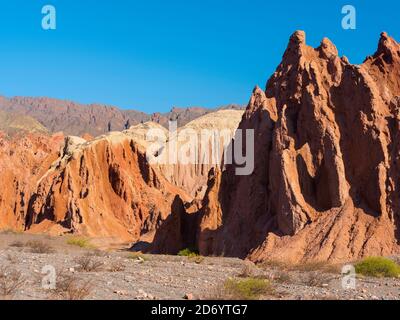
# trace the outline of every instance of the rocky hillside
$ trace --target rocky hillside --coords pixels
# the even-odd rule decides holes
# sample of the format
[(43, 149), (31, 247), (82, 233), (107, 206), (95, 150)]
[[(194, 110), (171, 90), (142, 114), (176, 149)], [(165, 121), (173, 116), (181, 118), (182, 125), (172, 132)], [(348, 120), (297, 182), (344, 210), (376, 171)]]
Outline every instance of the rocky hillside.
[(47, 132), (47, 129), (36, 120), (28, 116), (22, 115), (17, 113), (7, 112), (0, 110), (0, 131), (1, 131), (9, 135), (13, 135), (21, 132), (24, 133), (30, 132), (45, 133)]
[[(282, 260), (295, 262), (313, 260), (338, 262), (349, 261), (366, 256), (395, 254), (400, 250), (399, 166), (400, 94), (400, 45), (385, 33), (381, 35), (377, 52), (361, 65), (351, 65), (346, 57), (339, 57), (337, 49), (331, 41), (323, 39), (318, 49), (307, 46), (304, 32), (298, 31), (292, 36), (282, 62), (268, 82), (265, 91), (255, 88), (239, 129), (255, 129), (255, 170), (251, 176), (235, 176), (235, 166), (228, 166), (224, 173), (217, 170), (210, 176), (209, 187), (202, 208), (195, 219), (188, 219), (189, 214), (174, 217), (182, 224), (197, 223), (197, 235), (194, 240), (202, 254), (248, 257), (254, 261), (269, 260)], [(169, 252), (170, 248), (160, 245), (156, 250)]]
[(53, 133), (59, 132), (63, 132), (67, 135), (81, 136), (85, 134), (96, 136), (112, 131), (122, 131), (128, 129), (132, 126), (141, 123), (150, 121), (158, 123), (167, 128), (169, 120), (178, 121), (178, 126), (183, 126), (189, 122), (197, 118), (220, 109), (231, 109), (236, 110), (244, 108), (237, 105), (230, 105), (219, 108), (215, 110), (198, 107), (190, 108), (174, 108), (168, 113), (156, 113), (152, 115), (133, 110), (123, 110), (115, 107), (97, 104), (83, 105), (71, 101), (46, 98), (15, 97), (10, 99), (4, 97), (0, 97), (0, 110), (16, 113), (27, 116), (37, 120), (43, 126)]

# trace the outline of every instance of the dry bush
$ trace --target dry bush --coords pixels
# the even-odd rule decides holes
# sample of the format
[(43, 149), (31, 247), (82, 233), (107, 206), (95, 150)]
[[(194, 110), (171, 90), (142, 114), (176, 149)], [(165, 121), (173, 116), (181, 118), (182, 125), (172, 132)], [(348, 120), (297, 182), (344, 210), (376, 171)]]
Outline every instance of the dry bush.
[(54, 252), (54, 249), (48, 244), (44, 242), (40, 241), (30, 241), (26, 243), (26, 246), (30, 248), (30, 250), (32, 253), (43, 254), (49, 254)]
[(25, 246), (25, 244), (23, 242), (19, 241), (15, 241), (13, 242), (8, 246), (10, 247), (21, 248)]
[(311, 287), (322, 287), (326, 284), (330, 284), (329, 283), (332, 279), (333, 278), (323, 273), (317, 271), (313, 271), (311, 272), (306, 274), (303, 282), (306, 286)]
[(88, 255), (84, 255), (75, 259), (75, 261), (78, 265), (78, 269), (81, 271), (88, 272), (96, 272), (101, 270), (103, 266), (103, 263), (94, 259), (93, 256)]
[(126, 267), (125, 266), (122, 262), (115, 262), (113, 263), (112, 263), (108, 269), (109, 272), (120, 272), (124, 271)]
[(285, 284), (289, 284), (293, 282), (293, 280), (291, 276), (288, 272), (284, 271), (278, 271), (274, 276), (274, 281), (278, 283)]
[(284, 270), (289, 269), (290, 265), (287, 263), (277, 260), (267, 260), (259, 264), (257, 265), (265, 269), (277, 269)]
[(97, 257), (103, 257), (107, 256), (108, 253), (104, 251), (98, 249), (94, 249), (89, 251), (85, 254), (88, 256)]
[(141, 253), (135, 252), (129, 254), (128, 259), (135, 260), (135, 261), (144, 262), (149, 261), (149, 260), (148, 256)]
[(12, 270), (10, 266), (2, 266), (0, 269), (0, 297), (3, 299), (12, 299), (19, 289), (24, 285), (26, 281), (20, 272), (16, 270)]
[(84, 281), (79, 279), (75, 276), (69, 274), (61, 273), (57, 278), (56, 288), (53, 292), (51, 298), (62, 300), (83, 300), (89, 296), (93, 289), (93, 287), (90, 281)]
[(197, 263), (195, 264), (200, 264), (206, 259), (202, 256), (191, 256), (193, 257), (188, 257), (189, 261), (192, 262)]
[(237, 276), (240, 278), (249, 278), (253, 276), (255, 271), (254, 265), (250, 264), (251, 263), (246, 263), (243, 267), (240, 274)]

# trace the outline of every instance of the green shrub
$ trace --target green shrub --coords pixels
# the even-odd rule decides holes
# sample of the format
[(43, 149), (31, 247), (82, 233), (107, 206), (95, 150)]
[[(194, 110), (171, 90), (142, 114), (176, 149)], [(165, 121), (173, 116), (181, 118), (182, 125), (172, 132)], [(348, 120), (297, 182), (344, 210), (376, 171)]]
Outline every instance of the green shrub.
[(192, 257), (196, 257), (200, 256), (198, 250), (196, 250), (191, 248), (187, 248), (182, 250), (178, 253), (178, 256)]
[(89, 240), (84, 238), (70, 238), (69, 240), (68, 238), (67, 244), (70, 245), (77, 246), (81, 248), (93, 248), (93, 246), (91, 245)]
[(225, 292), (226, 298), (230, 299), (239, 300), (256, 300), (263, 296), (271, 295), (274, 291), (269, 281), (265, 279), (253, 278), (247, 278), (245, 279), (230, 279), (225, 282), (224, 290)]
[(392, 260), (386, 258), (380, 257), (371, 257), (363, 260), (355, 265), (356, 273), (361, 275), (375, 277), (400, 277), (400, 266)]

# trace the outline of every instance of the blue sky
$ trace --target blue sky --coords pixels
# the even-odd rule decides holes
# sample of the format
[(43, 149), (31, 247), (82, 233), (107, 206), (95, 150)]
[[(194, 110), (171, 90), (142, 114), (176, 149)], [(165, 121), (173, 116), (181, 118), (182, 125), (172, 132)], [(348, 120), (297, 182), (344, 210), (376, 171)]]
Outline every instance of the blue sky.
[[(361, 63), (366, 56), (375, 52), (380, 32), (385, 30), (400, 41), (399, 1), (389, 0), (382, 5), (366, 0), (333, 1), (208, 0), (112, 0), (28, 0), (0, 0), (0, 95), (46, 96), (73, 100), (84, 103), (96, 102), (115, 105), (124, 108), (132, 108), (148, 112), (167, 111), (173, 106), (200, 106), (211, 107), (232, 103), (247, 104), (252, 88), (257, 84), (263, 87), (281, 59), (291, 33), (298, 29), (306, 30), (308, 43), (316, 47), (324, 36), (328, 36), (353, 63)], [(44, 31), (41, 27), (41, 7), (47, 4), (53, 4), (57, 10), (57, 31)], [(353, 4), (357, 10), (357, 30), (342, 30), (341, 25), (341, 7), (346, 4)]]

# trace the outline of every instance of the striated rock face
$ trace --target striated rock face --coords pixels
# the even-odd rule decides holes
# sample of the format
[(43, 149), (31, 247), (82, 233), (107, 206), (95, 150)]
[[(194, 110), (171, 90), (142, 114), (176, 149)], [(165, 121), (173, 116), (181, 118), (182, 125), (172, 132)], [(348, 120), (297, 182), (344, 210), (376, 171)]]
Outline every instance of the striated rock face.
[(0, 230), (9, 229), (21, 231), (25, 229), (25, 220), (31, 195), (34, 191), (37, 183), (41, 176), (45, 174), (51, 163), (57, 159), (59, 155), (59, 151), (64, 139), (63, 134), (58, 134), (50, 136), (32, 133), (25, 133), (24, 136), (17, 135), (10, 138), (0, 132), (0, 175), (1, 179), (0, 198)]
[[(243, 116), (243, 111), (239, 110), (222, 110), (220, 111), (208, 114), (190, 122), (181, 128), (178, 129), (176, 134), (170, 133), (169, 139), (169, 143), (160, 155), (160, 159), (166, 159), (165, 164), (158, 166), (168, 181), (184, 190), (194, 198), (203, 199), (206, 190), (209, 171), (213, 168), (220, 167), (223, 162), (224, 151), (229, 145)], [(178, 161), (174, 162), (172, 157), (168, 158), (170, 150), (176, 144), (176, 152)]]
[(323, 39), (320, 46), (315, 49), (306, 45), (304, 32), (299, 31), (292, 36), (282, 62), (268, 82), (265, 91), (255, 88), (239, 129), (255, 129), (255, 169), (253, 175), (243, 177), (235, 175), (234, 166), (228, 166), (225, 172), (216, 174), (212, 179), (204, 203), (198, 238), (199, 250), (204, 254), (209, 254), (248, 257), (255, 261), (270, 259), (298, 261), (304, 260), (347, 261), (371, 255), (388, 255), (399, 252), (400, 224), (399, 192), (400, 188), (399, 164), (400, 94), (400, 45), (385, 33), (381, 35), (377, 52), (360, 66), (351, 65), (346, 58), (339, 58), (337, 48), (327, 39)]
[(189, 198), (183, 191), (170, 184), (157, 169), (148, 164), (146, 158), (143, 137), (140, 128), (119, 133), (113, 133), (100, 137), (88, 142), (84, 139), (71, 137), (67, 138), (62, 155), (53, 165), (49, 171), (42, 177), (32, 198), (27, 217), (27, 229), (32, 232), (49, 232), (54, 235), (69, 232), (96, 237), (111, 237), (123, 241), (137, 241), (142, 234), (151, 232), (175, 210), (174, 200), (177, 196), (186, 202)]

